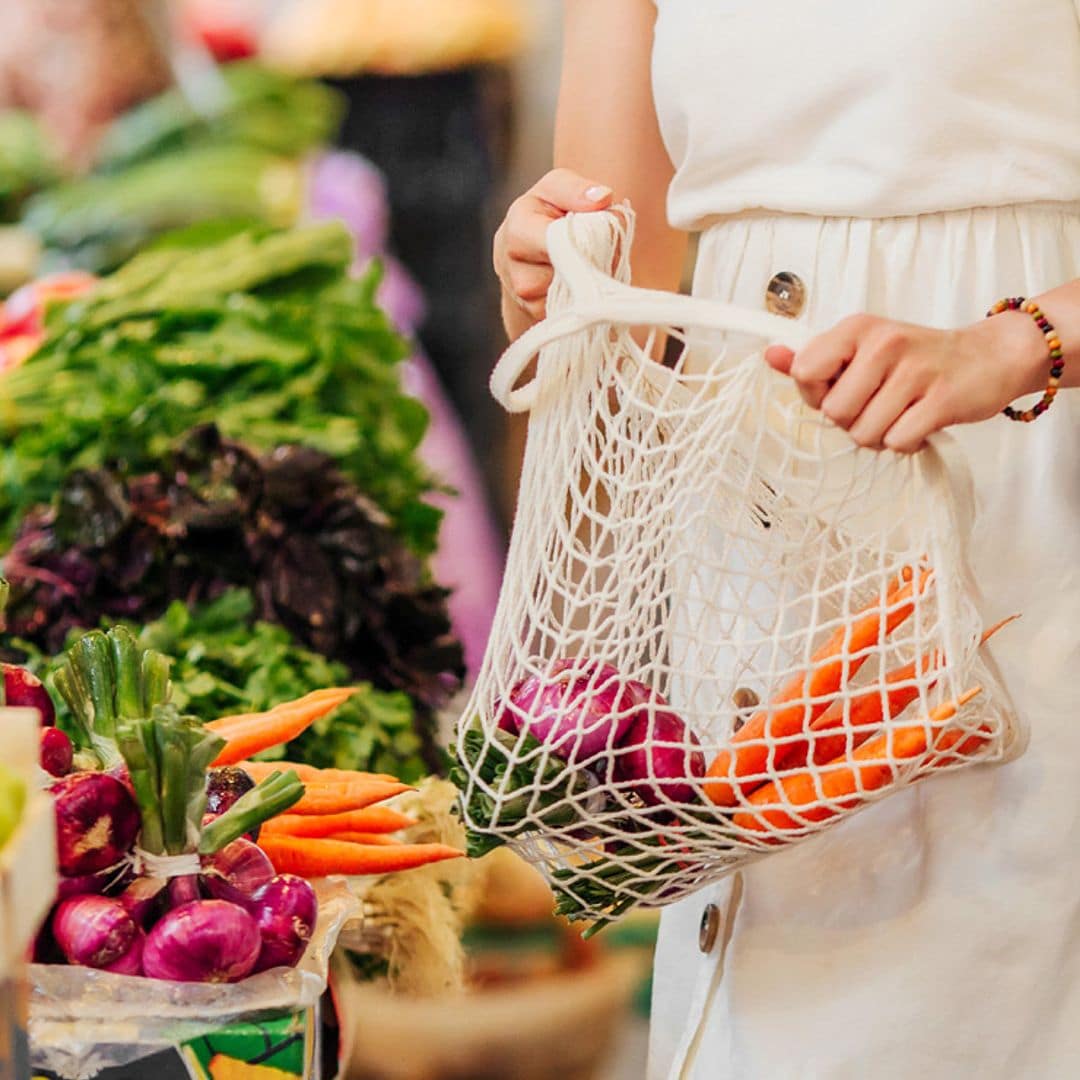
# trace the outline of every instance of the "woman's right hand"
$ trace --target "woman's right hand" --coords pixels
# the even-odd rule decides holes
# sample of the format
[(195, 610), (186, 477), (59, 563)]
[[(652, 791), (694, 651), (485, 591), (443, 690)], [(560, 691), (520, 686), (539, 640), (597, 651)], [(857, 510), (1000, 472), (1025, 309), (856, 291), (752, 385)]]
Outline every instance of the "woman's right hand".
[(583, 177), (567, 169), (556, 169), (549, 172), (528, 191), (512, 203), (495, 236), (493, 248), (494, 267), (502, 285), (504, 324), (512, 340), (545, 316), (547, 294), (553, 274), (547, 250), (546, 231), (550, 223), (568, 213), (601, 210), (611, 205), (613, 196), (612, 188)]

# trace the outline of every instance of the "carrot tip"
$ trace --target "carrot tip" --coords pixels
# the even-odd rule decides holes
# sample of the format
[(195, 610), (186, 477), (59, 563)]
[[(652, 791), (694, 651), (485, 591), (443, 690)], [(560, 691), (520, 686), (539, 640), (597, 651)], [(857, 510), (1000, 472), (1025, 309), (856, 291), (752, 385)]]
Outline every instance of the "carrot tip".
[(1015, 613), (1000, 620), (984, 631), (980, 639), (980, 645), (983, 644), (1006, 626), (1021, 618), (1021, 613)]

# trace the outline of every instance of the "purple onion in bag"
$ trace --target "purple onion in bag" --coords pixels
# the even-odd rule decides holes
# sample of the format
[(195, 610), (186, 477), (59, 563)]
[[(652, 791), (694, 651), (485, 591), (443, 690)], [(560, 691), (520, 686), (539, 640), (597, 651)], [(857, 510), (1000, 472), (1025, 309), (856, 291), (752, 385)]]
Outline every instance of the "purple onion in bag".
[(497, 727), (515, 734), (526, 733), (549, 747), (550, 752), (571, 764), (585, 763), (620, 743), (642, 708), (646, 707), (651, 695), (649, 688), (636, 680), (624, 680), (612, 665), (584, 660), (567, 659), (554, 662), (543, 677), (531, 676), (517, 685), (497, 712)]

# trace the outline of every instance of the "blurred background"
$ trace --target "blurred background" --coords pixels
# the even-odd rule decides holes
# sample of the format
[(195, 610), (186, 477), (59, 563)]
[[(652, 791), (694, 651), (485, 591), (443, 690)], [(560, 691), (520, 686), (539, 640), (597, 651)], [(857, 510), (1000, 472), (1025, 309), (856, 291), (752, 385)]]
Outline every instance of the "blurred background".
[[(486, 379), (503, 345), (490, 252), (492, 235), (508, 203), (549, 167), (558, 71), (560, 5), (548, 0), (19, 0), (0, 3), (0, 297), (44, 274), (72, 270), (107, 274), (166, 230), (220, 220), (253, 219), (280, 226), (320, 217), (344, 218), (356, 242), (358, 267), (377, 257), (385, 266), (379, 301), (413, 346), (406, 379), (433, 417), (421, 454), (448, 489), (439, 501), (446, 514), (433, 570), (452, 590), (451, 613), (471, 670), (480, 660), (494, 608), (524, 439), (523, 424), (504, 415), (489, 396)], [(649, 915), (622, 924), (588, 946), (550, 917), (551, 896), (533, 872), (508, 854), (486, 867), (482, 892), (464, 930), (468, 992), (441, 998), (421, 976), (403, 981), (394, 1000), (376, 994), (355, 969), (339, 983), (336, 1036), (343, 1076), (409, 1080), (532, 1078), (639, 1080), (644, 1074), (649, 959), (656, 925)], [(19, 360), (17, 333), (0, 342), (0, 369)]]

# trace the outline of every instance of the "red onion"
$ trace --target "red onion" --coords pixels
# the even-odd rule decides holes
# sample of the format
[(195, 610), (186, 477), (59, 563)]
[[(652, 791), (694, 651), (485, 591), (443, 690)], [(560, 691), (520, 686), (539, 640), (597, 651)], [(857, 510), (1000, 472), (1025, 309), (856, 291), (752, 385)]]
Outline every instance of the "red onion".
[(53, 936), (67, 960), (73, 964), (97, 968), (103, 968), (121, 959), (132, 946), (137, 936), (135, 923), (119, 901), (101, 896), (80, 896), (60, 902), (52, 922)]
[(142, 960), (146, 937), (145, 933), (141, 927), (137, 927), (135, 938), (131, 946), (125, 954), (112, 964), (106, 966), (104, 970), (117, 974), (133, 976), (139, 976), (143, 974)]
[(39, 757), (41, 768), (50, 775), (59, 778), (67, 775), (72, 770), (74, 751), (72, 742), (65, 732), (58, 728), (47, 726), (41, 729)]
[(294, 875), (283, 874), (274, 878), (256, 894), (254, 914), (262, 939), (262, 946), (255, 970), (261, 971), (280, 966), (293, 967), (299, 962), (311, 938), (317, 917), (318, 905), (315, 891), (308, 881)]
[(221, 814), (229, 809), (244, 795), (255, 787), (255, 782), (247, 772), (235, 765), (211, 769), (207, 775), (206, 789), (207, 793), (206, 814), (216, 816)]
[[(690, 803), (698, 801), (698, 796), (688, 779), (704, 777), (705, 759), (695, 735), (676, 714), (666, 708), (657, 708), (652, 717), (645, 710), (635, 718), (626, 733), (614, 762), (613, 777), (618, 782), (630, 782), (630, 789), (647, 805), (654, 806), (665, 802)], [(658, 704), (666, 704), (657, 695)]]
[(15, 665), (3, 664), (4, 696), (4, 704), (9, 707), (27, 707), (36, 709), (40, 717), (40, 723), (44, 726), (52, 726), (55, 721), (55, 710), (51, 699), (42, 681), (26, 669)]
[(198, 876), (194, 874), (186, 874), (169, 878), (167, 884), (167, 901), (169, 907), (174, 908), (202, 899)]
[(138, 877), (130, 883), (117, 898), (138, 925), (145, 926), (158, 905), (165, 883), (161, 879), (149, 877)]
[(82, 772), (67, 776), (57, 781), (50, 789), (55, 798), (58, 862), (61, 873), (70, 876), (91, 874), (114, 865), (131, 849), (140, 829), (140, 817), (134, 801), (128, 791), (120, 781), (104, 773)]
[(218, 853), (203, 859), (202, 881), (207, 891), (216, 898), (245, 906), (249, 905), (254, 895), (275, 877), (274, 868), (269, 858), (256, 844), (242, 837), (231, 842)]
[(115, 872), (111, 870), (106, 870), (93, 874), (74, 876), (61, 876), (58, 881), (57, 894), (57, 899), (62, 900), (81, 895), (98, 895), (105, 892), (115, 877)]
[(648, 701), (650, 691), (640, 682), (623, 679), (612, 666), (591, 661), (570, 659), (555, 662), (544, 677), (528, 677), (512, 690), (508, 702), (500, 706), (497, 715), (498, 727), (516, 734), (524, 731), (549, 747), (552, 753), (570, 763), (584, 763), (618, 744), (636, 716), (639, 708)]
[(255, 920), (240, 906), (219, 900), (202, 900), (186, 904), (167, 912), (148, 934), (143, 954), (143, 970), (148, 977), (183, 982), (232, 982), (243, 978), (251, 972), (259, 955), (261, 939)]

